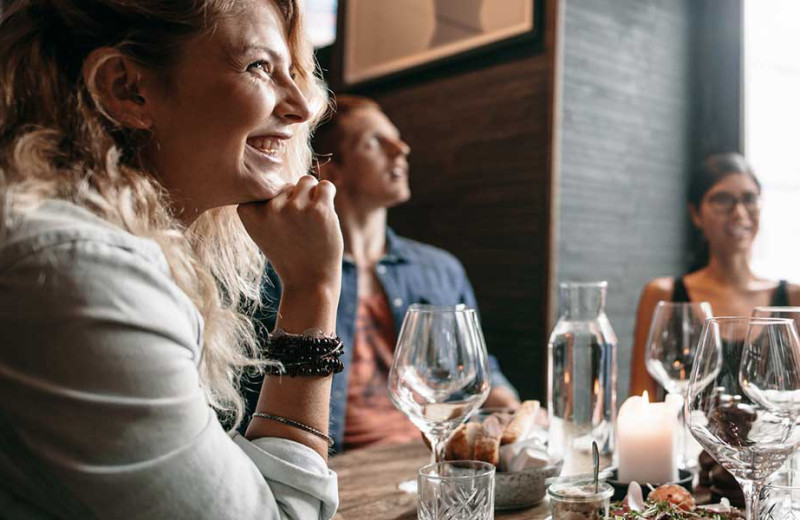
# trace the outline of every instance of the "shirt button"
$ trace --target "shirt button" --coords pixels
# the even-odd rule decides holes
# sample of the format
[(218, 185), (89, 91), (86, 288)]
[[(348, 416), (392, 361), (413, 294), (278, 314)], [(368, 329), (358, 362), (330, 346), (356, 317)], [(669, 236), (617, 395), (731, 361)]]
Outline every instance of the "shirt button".
[(384, 265), (378, 265), (376, 269), (377, 273), (382, 275), (386, 273), (387, 269)]
[(395, 298), (393, 301), (393, 305), (398, 308), (402, 306), (404, 302), (403, 301), (401, 298)]

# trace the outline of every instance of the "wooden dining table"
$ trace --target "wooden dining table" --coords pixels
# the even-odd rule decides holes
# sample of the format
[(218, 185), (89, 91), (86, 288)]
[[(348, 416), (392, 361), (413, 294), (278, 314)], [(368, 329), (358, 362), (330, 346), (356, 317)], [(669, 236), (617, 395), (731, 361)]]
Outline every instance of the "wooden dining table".
[[(418, 470), (430, 462), (430, 452), (421, 441), (407, 444), (375, 447), (352, 451), (331, 458), (330, 467), (338, 473), (340, 504), (335, 520), (409, 520), (416, 519), (417, 498), (415, 494), (410, 494), (400, 490), (398, 486), (401, 482), (416, 479)], [(527, 509), (505, 512), (497, 511), (494, 518), (506, 520), (543, 520), (551, 514), (547, 501)]]

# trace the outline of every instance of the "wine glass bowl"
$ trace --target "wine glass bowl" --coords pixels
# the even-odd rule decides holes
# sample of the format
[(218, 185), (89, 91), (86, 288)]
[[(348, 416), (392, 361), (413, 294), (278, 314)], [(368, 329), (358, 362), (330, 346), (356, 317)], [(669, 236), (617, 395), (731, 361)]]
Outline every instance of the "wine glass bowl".
[(646, 363), (648, 371), (669, 393), (684, 395), (686, 390), (702, 328), (706, 319), (712, 316), (711, 305), (707, 302), (672, 302), (660, 301), (654, 311), (646, 346)]
[[(753, 312), (753, 317), (784, 318), (790, 319), (794, 321), (796, 326), (800, 331), (800, 307), (794, 306), (764, 306), (762, 307), (756, 307)], [(785, 468), (789, 477), (789, 484), (795, 486), (800, 485), (800, 451), (796, 451), (787, 463)]]
[[(798, 347), (800, 341), (793, 321), (776, 318), (753, 318), (751, 322), (749, 336), (756, 339), (746, 343), (740, 366), (739, 381), (743, 391), (750, 399), (775, 415), (792, 419), (796, 418), (800, 409), (800, 351)], [(779, 355), (783, 359), (772, 359)]]
[[(698, 344), (705, 320), (713, 315), (709, 302), (674, 302), (660, 301), (654, 311), (646, 345), (646, 367), (651, 376), (671, 394), (679, 395), (685, 399), (692, 368), (695, 360)], [(691, 468), (697, 464), (689, 454), (686, 441), (687, 437), (685, 416), (681, 412), (680, 421), (680, 437), (679, 468)]]
[[(796, 447), (800, 431), (790, 414), (797, 413), (777, 397), (800, 390), (800, 367), (794, 354), (800, 346), (793, 321), (785, 319), (730, 317), (706, 319), (688, 387), (687, 398), (685, 402), (688, 426), (692, 434), (708, 453), (737, 479), (745, 495), (748, 520), (756, 519), (761, 490), (767, 478), (778, 470)], [(782, 374), (779, 384), (774, 374)], [(754, 392), (754, 388), (760, 389), (761, 393)]]
[(440, 306), (413, 304), (408, 309), (401, 328), (389, 377), (389, 391), (392, 402), (421, 430), (431, 443), (435, 461), (441, 461), (446, 439), (471, 413), (483, 404), (490, 390), (490, 373), (485, 343), (476, 312), (464, 305)]

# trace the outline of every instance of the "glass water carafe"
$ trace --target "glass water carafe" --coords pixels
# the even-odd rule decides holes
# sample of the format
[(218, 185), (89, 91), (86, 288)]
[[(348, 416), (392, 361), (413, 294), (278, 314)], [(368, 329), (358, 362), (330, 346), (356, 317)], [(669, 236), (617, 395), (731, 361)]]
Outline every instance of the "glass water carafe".
[(560, 284), (559, 318), (550, 336), (548, 346), (548, 391), (549, 447), (551, 454), (564, 457), (563, 476), (590, 472), (592, 467), (592, 441), (596, 441), (602, 455), (608, 460), (613, 451), (614, 437), (613, 431), (616, 415), (617, 338), (604, 311), (607, 286), (607, 282), (586, 283), (566, 282)]

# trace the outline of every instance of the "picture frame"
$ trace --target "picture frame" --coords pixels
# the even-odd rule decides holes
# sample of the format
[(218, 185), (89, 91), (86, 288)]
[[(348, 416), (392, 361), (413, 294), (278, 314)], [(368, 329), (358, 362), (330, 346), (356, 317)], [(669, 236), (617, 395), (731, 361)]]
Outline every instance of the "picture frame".
[(339, 0), (338, 35), (339, 74), (336, 82), (346, 89), (372, 84), (499, 48), (506, 45), (536, 42), (541, 39), (543, 32), (543, 0)]

